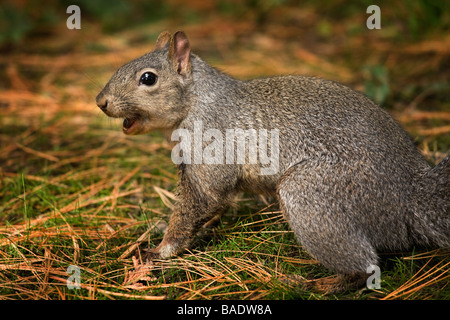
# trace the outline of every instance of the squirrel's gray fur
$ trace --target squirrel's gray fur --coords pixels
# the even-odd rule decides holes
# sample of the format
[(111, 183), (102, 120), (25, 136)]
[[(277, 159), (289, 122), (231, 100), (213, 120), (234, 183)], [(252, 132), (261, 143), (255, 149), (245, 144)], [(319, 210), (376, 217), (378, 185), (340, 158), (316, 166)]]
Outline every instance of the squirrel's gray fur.
[[(128, 134), (139, 134), (158, 129), (169, 138), (173, 130), (181, 128), (192, 130), (195, 121), (201, 121), (205, 129), (214, 128), (223, 132), (230, 128), (279, 130), (279, 169), (277, 174), (264, 176), (259, 173), (260, 165), (248, 164), (179, 164), (178, 200), (171, 217), (168, 229), (161, 244), (150, 252), (150, 256), (164, 258), (177, 254), (187, 247), (195, 234), (205, 223), (228, 208), (236, 193), (242, 191), (272, 195), (278, 198), (284, 215), (299, 241), (309, 253), (325, 266), (348, 278), (364, 276), (369, 265), (377, 265), (379, 252), (410, 249), (414, 246), (430, 246), (445, 247), (450, 245), (450, 155), (433, 169), (418, 151), (410, 138), (389, 114), (362, 94), (336, 82), (301, 76), (286, 76), (244, 81), (237, 80), (211, 67), (190, 51), (190, 46), (184, 32), (177, 32), (173, 36), (164, 31), (158, 39), (155, 50), (119, 68), (97, 98), (97, 104), (108, 116), (124, 118), (134, 121), (134, 127), (123, 131)], [(149, 86), (138, 83), (144, 70), (150, 70), (158, 76), (156, 84)]]

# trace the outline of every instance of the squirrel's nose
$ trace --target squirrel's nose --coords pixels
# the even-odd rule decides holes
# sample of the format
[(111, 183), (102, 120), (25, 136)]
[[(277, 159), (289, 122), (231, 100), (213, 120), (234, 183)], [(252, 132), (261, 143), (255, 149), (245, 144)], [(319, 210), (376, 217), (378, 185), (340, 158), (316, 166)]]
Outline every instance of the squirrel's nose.
[(103, 111), (106, 111), (107, 109), (108, 102), (104, 94), (100, 93), (96, 98), (96, 102), (98, 107)]

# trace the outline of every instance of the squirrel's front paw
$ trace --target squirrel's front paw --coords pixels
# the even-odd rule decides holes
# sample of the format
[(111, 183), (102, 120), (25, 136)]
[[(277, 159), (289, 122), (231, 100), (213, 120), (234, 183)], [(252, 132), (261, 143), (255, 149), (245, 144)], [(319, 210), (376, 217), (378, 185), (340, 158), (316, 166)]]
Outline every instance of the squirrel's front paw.
[(162, 259), (166, 259), (177, 254), (178, 253), (175, 246), (165, 241), (164, 241), (156, 248), (152, 248), (146, 249), (143, 255), (143, 260), (146, 261), (150, 262), (150, 261)]
[(161, 259), (161, 256), (159, 251), (158, 248), (148, 248), (147, 250), (146, 248), (142, 254), (142, 257), (143, 261), (148, 263), (149, 262), (156, 260)]

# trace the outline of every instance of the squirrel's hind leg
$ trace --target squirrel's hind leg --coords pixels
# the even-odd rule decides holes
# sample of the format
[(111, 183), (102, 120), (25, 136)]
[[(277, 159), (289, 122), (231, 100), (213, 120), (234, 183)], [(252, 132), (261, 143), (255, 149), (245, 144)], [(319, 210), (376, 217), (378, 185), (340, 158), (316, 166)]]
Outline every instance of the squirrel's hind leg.
[(337, 292), (363, 285), (368, 275), (368, 268), (377, 265), (378, 257), (373, 247), (366, 237), (362, 226), (357, 225), (358, 219), (354, 217), (359, 213), (345, 211), (346, 207), (345, 201), (350, 201), (345, 194), (353, 191), (345, 189), (355, 187), (329, 178), (336, 177), (336, 165), (329, 169), (322, 163), (312, 163), (302, 162), (288, 170), (278, 184), (278, 194), (282, 211), (300, 244), (304, 247), (306, 251), (326, 267), (338, 273), (338, 277), (332, 280), (316, 280), (317, 287), (322, 287), (325, 292)]

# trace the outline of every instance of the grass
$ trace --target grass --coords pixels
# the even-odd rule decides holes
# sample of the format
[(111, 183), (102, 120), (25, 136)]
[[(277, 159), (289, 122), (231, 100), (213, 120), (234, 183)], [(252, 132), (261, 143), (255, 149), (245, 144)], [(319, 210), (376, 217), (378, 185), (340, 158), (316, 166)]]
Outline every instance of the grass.
[[(8, 142), (2, 140), (2, 150), (11, 150), (2, 161), (8, 165), (2, 168), (2, 200), (0, 225), (0, 298), (5, 299), (247, 299), (339, 299), (449, 299), (449, 251), (434, 251), (386, 256), (382, 265), (382, 289), (360, 291), (325, 297), (312, 292), (296, 290), (277, 280), (286, 275), (298, 274), (306, 279), (332, 276), (330, 272), (316, 263), (297, 243), (275, 203), (267, 205), (266, 200), (243, 195), (235, 207), (222, 218), (220, 225), (199, 235), (192, 249), (181, 256), (165, 261), (159, 261), (145, 269), (139, 266), (139, 258), (133, 258), (134, 248), (158, 245), (168, 221), (176, 180), (176, 172), (169, 159), (169, 148), (157, 133), (152, 137), (125, 137), (95, 117), (87, 130), (77, 130), (78, 124), (71, 124), (71, 114), (58, 115), (40, 123), (40, 128), (13, 131), (14, 127), (9, 127), (9, 137), (16, 137)], [(69, 277), (67, 269), (72, 264), (81, 269), (81, 290), (67, 289), (66, 282)], [(57, 136), (60, 140), (59, 147), (54, 145)], [(28, 165), (21, 169), (20, 163)]]
[[(117, 67), (149, 50), (148, 36), (173, 27), (159, 21), (112, 35), (105, 35), (93, 24), (84, 23), (81, 32), (72, 33), (63, 27), (55, 30), (51, 37), (29, 42), (26, 51), (8, 49), (0, 58), (2, 83), (0, 91), (0, 299), (308, 299), (450, 299), (450, 252), (445, 250), (406, 252), (383, 255), (381, 263), (381, 289), (356, 291), (327, 296), (291, 287), (278, 280), (284, 276), (296, 274), (306, 279), (329, 277), (334, 275), (314, 261), (295, 240), (273, 200), (244, 194), (224, 216), (218, 226), (199, 235), (190, 251), (167, 261), (157, 261), (144, 269), (140, 264), (140, 256), (134, 257), (136, 248), (154, 247), (160, 242), (170, 216), (176, 182), (176, 169), (170, 159), (170, 147), (158, 133), (128, 138), (120, 132), (120, 122), (105, 117), (95, 106), (94, 98)], [(343, 21), (317, 36), (315, 22), (321, 16), (309, 6), (304, 8), (277, 8), (266, 28), (261, 27), (261, 16), (255, 28), (251, 19), (233, 20), (220, 14), (208, 19), (191, 21), (184, 26), (195, 52), (231, 74), (243, 79), (272, 74), (295, 73), (311, 74), (344, 82), (357, 89), (371, 88), (375, 94), (381, 90), (383, 104), (409, 132), (426, 158), (433, 163), (440, 161), (448, 152), (450, 144), (449, 114), (448, 41), (445, 31), (434, 30), (436, 38), (418, 37), (397, 47), (398, 35), (391, 37), (392, 29), (387, 26), (378, 33), (367, 34), (363, 29), (346, 39), (344, 47), (332, 40), (347, 35), (346, 26), (356, 25), (359, 18), (339, 16)], [(67, 289), (68, 269), (71, 264), (80, 268), (81, 289)], [(383, 70), (381, 83), (376, 71)], [(302, 17), (298, 23), (295, 13)]]

